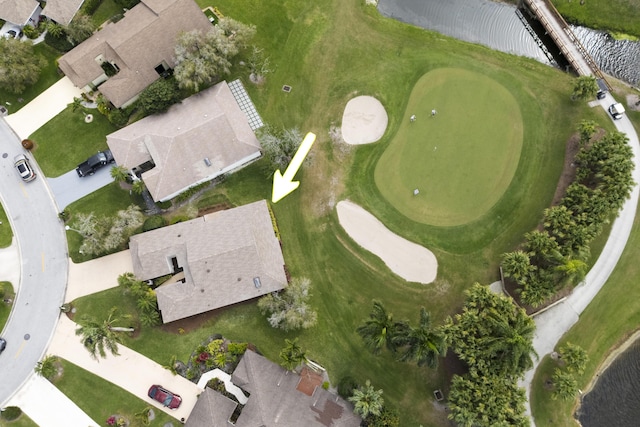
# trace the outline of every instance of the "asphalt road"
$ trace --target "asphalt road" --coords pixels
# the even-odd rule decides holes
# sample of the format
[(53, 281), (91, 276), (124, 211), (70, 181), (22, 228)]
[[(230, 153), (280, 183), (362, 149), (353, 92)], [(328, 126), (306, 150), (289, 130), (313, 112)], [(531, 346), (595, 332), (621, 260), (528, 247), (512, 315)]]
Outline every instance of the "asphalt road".
[(29, 183), (23, 183), (12, 165), (14, 156), (24, 152), (17, 137), (2, 118), (0, 120), (0, 196), (13, 230), (21, 252), (21, 263), (14, 268), (21, 268), (21, 282), (10, 318), (3, 332), (3, 336), (7, 341), (7, 348), (0, 356), (0, 407), (4, 407), (11, 395), (20, 388), (44, 353), (52, 337), (59, 314), (59, 307), (63, 301), (67, 279), (68, 263), (66, 241), (63, 227), (57, 216), (57, 211), (42, 175), (36, 164), (31, 162), (38, 174), (37, 179)]

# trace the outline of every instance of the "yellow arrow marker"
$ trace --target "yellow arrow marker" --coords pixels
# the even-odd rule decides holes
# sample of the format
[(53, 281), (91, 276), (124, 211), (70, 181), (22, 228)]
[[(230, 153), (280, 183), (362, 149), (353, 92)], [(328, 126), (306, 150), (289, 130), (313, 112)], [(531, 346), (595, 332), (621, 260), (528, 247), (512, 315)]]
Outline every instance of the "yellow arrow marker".
[(272, 202), (276, 203), (299, 187), (299, 181), (293, 181), (294, 176), (298, 171), (316, 139), (316, 135), (310, 132), (304, 137), (304, 139), (287, 168), (283, 176), (279, 169), (275, 172), (273, 181)]

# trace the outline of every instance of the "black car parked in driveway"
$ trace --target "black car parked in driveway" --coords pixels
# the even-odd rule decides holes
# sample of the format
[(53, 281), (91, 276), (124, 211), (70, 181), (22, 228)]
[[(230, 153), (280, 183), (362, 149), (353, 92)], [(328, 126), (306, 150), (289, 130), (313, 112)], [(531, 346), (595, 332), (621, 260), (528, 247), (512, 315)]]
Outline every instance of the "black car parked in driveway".
[(79, 177), (83, 177), (89, 175), (93, 175), (95, 171), (110, 163), (114, 162), (113, 156), (110, 150), (106, 150), (104, 151), (100, 151), (96, 154), (92, 156), (84, 162), (79, 165), (76, 169), (76, 171)]

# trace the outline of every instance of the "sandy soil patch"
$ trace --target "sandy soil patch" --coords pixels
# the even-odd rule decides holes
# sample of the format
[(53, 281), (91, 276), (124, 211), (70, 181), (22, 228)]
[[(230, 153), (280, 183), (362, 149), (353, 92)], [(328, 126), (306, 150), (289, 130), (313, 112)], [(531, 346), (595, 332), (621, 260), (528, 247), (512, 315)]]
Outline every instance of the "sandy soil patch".
[(382, 105), (377, 99), (370, 96), (360, 96), (350, 100), (347, 104), (344, 111), (342, 121), (342, 135), (345, 142), (352, 145), (366, 144), (378, 141), (383, 135), (386, 130), (388, 122), (388, 117), (386, 111)]
[(382, 259), (385, 264), (396, 274), (408, 281), (426, 284), (434, 281), (437, 275), (437, 260), (434, 254), (424, 247), (406, 240), (387, 229), (380, 221), (360, 206), (350, 201), (340, 201), (337, 205), (337, 211), (340, 224), (355, 242)]

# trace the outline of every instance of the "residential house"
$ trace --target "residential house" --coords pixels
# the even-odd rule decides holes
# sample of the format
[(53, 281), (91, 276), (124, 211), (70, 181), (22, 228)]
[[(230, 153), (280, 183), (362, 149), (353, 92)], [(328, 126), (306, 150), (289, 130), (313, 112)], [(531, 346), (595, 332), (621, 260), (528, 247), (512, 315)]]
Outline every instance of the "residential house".
[(209, 31), (212, 25), (204, 14), (193, 0), (144, 0), (126, 12), (123, 19), (115, 23), (110, 23), (59, 59), (59, 67), (75, 86), (85, 91), (90, 91), (96, 88), (117, 108), (125, 107), (131, 104), (145, 88), (175, 66), (174, 51), (177, 36), (182, 32), (194, 30)]
[(246, 114), (241, 110), (226, 82), (222, 82), (171, 107), (167, 113), (149, 116), (107, 136), (107, 143), (118, 165), (124, 166), (140, 176), (155, 201), (170, 200), (191, 187), (211, 180), (223, 174), (231, 172), (260, 157), (260, 144), (248, 123)]
[(265, 295), (286, 288), (287, 282), (283, 257), (266, 200), (261, 200), (250, 204), (209, 214), (195, 219), (132, 236), (129, 245), (133, 263), (134, 274), (141, 280), (148, 280), (170, 275), (174, 276), (156, 289), (157, 302), (164, 323), (170, 322)]
[(39, 2), (35, 0), (0, 0), (0, 19), (6, 21), (9, 26), (16, 26), (21, 29), (28, 24), (35, 26), (38, 22), (41, 9)]
[(47, 0), (46, 5), (42, 12), (43, 15), (60, 24), (65, 26), (69, 24), (84, 2), (84, 0)]
[(289, 371), (248, 349), (232, 375), (232, 382), (250, 395), (246, 404), (234, 418), (234, 422), (230, 421), (238, 403), (208, 387), (200, 396), (186, 423), (186, 427), (256, 427), (263, 426), (280, 427), (358, 427), (362, 419), (354, 413), (350, 404), (339, 396), (321, 387), (322, 377), (306, 367), (300, 375)]

